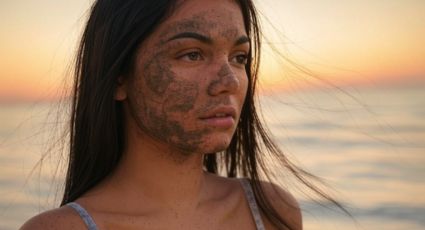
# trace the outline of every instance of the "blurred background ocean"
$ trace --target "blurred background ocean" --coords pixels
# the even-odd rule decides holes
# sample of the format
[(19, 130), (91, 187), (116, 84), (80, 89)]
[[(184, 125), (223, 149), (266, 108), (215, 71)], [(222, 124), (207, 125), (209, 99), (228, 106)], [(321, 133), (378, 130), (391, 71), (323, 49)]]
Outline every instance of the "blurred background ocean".
[[(411, 87), (373, 88), (358, 89), (355, 93), (336, 91), (313, 91), (289, 94), (277, 94), (265, 96), (261, 99), (265, 118), (276, 139), (285, 152), (306, 169), (323, 178), (336, 191), (335, 195), (348, 209), (354, 217), (354, 220), (338, 211), (323, 207), (299, 195), (303, 211), (305, 229), (362, 229), (366, 230), (385, 229), (403, 229), (416, 230), (425, 229), (425, 86)], [(57, 105), (46, 103), (24, 103), (22, 104), (1, 104), (0, 112), (0, 229), (9, 230), (18, 228), (25, 220), (39, 212), (56, 206), (54, 198), (60, 193), (57, 186), (60, 178), (52, 178), (52, 171), (56, 168), (60, 154), (45, 158), (41, 170), (37, 168), (30, 174), (40, 157), (52, 143), (52, 132), (57, 125), (47, 118)], [(362, 102), (355, 101), (351, 95)], [(61, 175), (60, 169), (57, 175)]]

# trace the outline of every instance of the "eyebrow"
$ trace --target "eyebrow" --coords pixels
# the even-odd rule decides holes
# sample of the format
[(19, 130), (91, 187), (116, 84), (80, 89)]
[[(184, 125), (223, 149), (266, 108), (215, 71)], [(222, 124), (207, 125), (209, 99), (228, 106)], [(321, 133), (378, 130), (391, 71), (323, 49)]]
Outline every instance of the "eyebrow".
[(198, 33), (192, 32), (184, 32), (176, 35), (167, 40), (168, 41), (170, 41), (178, 39), (190, 38), (198, 40), (204, 43), (211, 44), (213, 43), (212, 39), (209, 37), (202, 35)]
[[(188, 38), (190, 38), (198, 40), (203, 43), (209, 44), (213, 44), (213, 40), (209, 37), (195, 32), (183, 32), (173, 36), (173, 37), (167, 40), (167, 42), (174, 40)], [(250, 39), (246, 36), (242, 36), (238, 38), (234, 44), (236, 46), (246, 43), (250, 43)]]
[(235, 45), (236, 46), (246, 43), (250, 43), (250, 39), (246, 36), (242, 36), (240, 37), (236, 40)]

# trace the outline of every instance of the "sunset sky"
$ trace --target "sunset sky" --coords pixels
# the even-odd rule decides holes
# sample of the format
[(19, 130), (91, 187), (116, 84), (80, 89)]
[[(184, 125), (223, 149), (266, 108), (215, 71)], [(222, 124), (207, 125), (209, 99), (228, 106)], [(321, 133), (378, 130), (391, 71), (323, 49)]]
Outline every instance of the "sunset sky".
[[(344, 1), (326, 0), (299, 0), (295, 1), (283, 0), (257, 0), (261, 14), (267, 17), (263, 24), (266, 35), (284, 56), (311, 70), (332, 82), (362, 85), (396, 84), (425, 82), (425, 0), (348, 0)], [(62, 86), (73, 57), (76, 42), (86, 18), (86, 14), (91, 2), (86, 0), (28, 0), (24, 1), (8, 0), (0, 0), (0, 101), (50, 99), (54, 97)], [(264, 52), (263, 81), (265, 85), (287, 84), (298, 76), (286, 62), (282, 60), (266, 46)], [(275, 27), (270, 27), (269, 22)]]

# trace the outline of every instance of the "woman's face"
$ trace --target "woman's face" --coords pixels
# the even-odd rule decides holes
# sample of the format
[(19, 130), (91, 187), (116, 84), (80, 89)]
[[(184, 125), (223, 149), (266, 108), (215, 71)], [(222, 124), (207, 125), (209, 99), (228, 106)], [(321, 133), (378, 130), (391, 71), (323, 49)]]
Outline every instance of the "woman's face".
[(141, 45), (138, 51), (133, 74), (126, 84), (126, 91), (129, 111), (138, 128), (142, 137), (148, 138), (184, 153), (210, 153), (224, 150), (228, 147), (237, 125), (247, 89), (248, 79), (245, 69), (246, 61), (250, 48), (249, 40), (246, 33), (240, 8), (233, 0), (186, 0), (177, 5), (176, 9)]

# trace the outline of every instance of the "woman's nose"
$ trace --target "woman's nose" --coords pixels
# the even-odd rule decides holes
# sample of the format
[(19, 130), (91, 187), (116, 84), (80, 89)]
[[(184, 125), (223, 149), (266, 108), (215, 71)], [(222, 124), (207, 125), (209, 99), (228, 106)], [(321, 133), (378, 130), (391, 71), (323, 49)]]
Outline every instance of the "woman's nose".
[(224, 93), (231, 94), (235, 92), (239, 89), (240, 82), (236, 75), (233, 71), (229, 63), (227, 62), (223, 64), (222, 64), (220, 68), (216, 72), (208, 87), (208, 94), (212, 96), (222, 94)]

